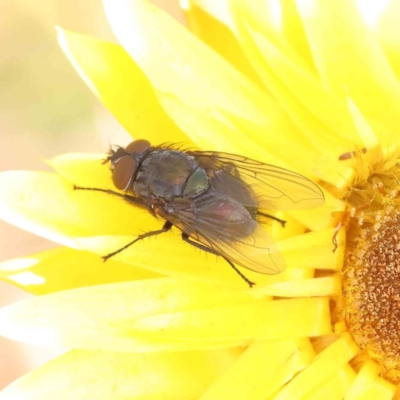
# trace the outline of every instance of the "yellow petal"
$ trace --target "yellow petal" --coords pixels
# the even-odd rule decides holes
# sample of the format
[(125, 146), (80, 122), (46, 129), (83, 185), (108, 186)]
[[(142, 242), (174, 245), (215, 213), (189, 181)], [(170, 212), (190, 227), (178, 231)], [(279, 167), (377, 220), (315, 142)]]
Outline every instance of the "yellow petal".
[(282, 338), (316, 336), (331, 332), (328, 298), (318, 298), (272, 301), (255, 299), (246, 292), (181, 280), (175, 281), (165, 278), (123, 283), (100, 285), (49, 294), (34, 298), (0, 309), (0, 334), (13, 339), (35, 344), (58, 345), (64, 347), (96, 350), (100, 349), (126, 352), (169, 349), (184, 350), (223, 347), (231, 347), (244, 344), (250, 340), (257, 337)]
[[(246, 52), (250, 53), (251, 48), (254, 47), (251, 56), (252, 62), (266, 86), (288, 113), (309, 142), (300, 143), (291, 137), (286, 138), (291, 142), (290, 148), (285, 146), (273, 151), (283, 160), (289, 159), (298, 161), (297, 169), (308, 176), (312, 176), (330, 183), (340, 189), (341, 193), (346, 191), (354, 178), (354, 171), (347, 165), (338, 161), (339, 155), (353, 149), (359, 138), (345, 104), (322, 90), (318, 81), (295, 64), (290, 62), (278, 49), (260, 34), (251, 30), (245, 22), (242, 27), (242, 36), (247, 37), (246, 46)], [(302, 155), (301, 162), (296, 155), (296, 153)]]
[(356, 355), (359, 350), (358, 347), (351, 338), (349, 334), (343, 334), (342, 337), (329, 346), (318, 355), (309, 367), (308, 367), (288, 383), (278, 394), (275, 398), (277, 400), (290, 400), (296, 398), (301, 398), (314, 389), (325, 380), (343, 366)]
[(350, 97), (346, 96), (347, 107), (348, 107), (351, 116), (352, 116), (354, 124), (357, 130), (359, 136), (363, 144), (368, 151), (379, 145), (379, 141), (374, 132), (365, 119), (359, 108), (354, 100)]
[[(253, 339), (264, 339), (297, 338), (317, 336), (329, 333), (331, 328), (328, 302), (328, 298), (306, 298), (304, 299), (293, 299), (273, 301), (260, 300), (245, 304), (241, 304), (233, 306), (215, 307), (211, 309), (169, 313), (150, 316), (138, 319), (132, 328), (134, 332), (140, 332), (149, 337), (190, 341), (192, 343), (201, 343), (206, 340), (218, 340), (223, 339), (243, 341)], [(281, 315), (285, 315), (284, 320)]]
[[(314, 177), (321, 178), (321, 174), (316, 172), (316, 166), (315, 162), (318, 158), (318, 154), (311, 143), (293, 127), (292, 132), (275, 132), (275, 137), (272, 136), (273, 132), (267, 132), (264, 128), (251, 123), (234, 115), (230, 115), (225, 117), (233, 122), (235, 127), (241, 132), (246, 132), (248, 136), (247, 142), (250, 137), (256, 142), (258, 147), (262, 146), (261, 148), (252, 150), (253, 158), (272, 164), (281, 166), (286, 168), (293, 169), (309, 177)], [(243, 143), (241, 147), (237, 146), (235, 152), (239, 154), (250, 151), (247, 148), (248, 144)], [(232, 134), (228, 137), (232, 138)], [(290, 146), (286, 145), (290, 142)], [(301, 159), (298, 158), (301, 154)]]
[[(140, 66), (156, 88), (162, 92), (174, 94), (193, 106), (208, 108), (216, 106), (240, 116), (262, 124), (268, 119), (262, 112), (262, 100), (266, 98), (263, 92), (233, 68), (219, 56), (172, 18), (156, 7), (144, 0), (127, 1), (121, 0), (117, 2), (105, 0), (104, 6), (111, 25), (120, 42), (131, 56)], [(254, 105), (260, 106), (258, 110)]]
[(216, 351), (203, 351), (167, 353), (151, 353), (143, 354), (79, 351), (72, 351), (50, 362), (19, 379), (0, 393), (0, 400), (35, 399), (47, 400), (94, 399), (99, 400), (122, 399), (153, 400), (188, 400), (198, 398), (206, 388), (228, 368), (237, 356), (238, 350), (218, 350)]
[[(236, 25), (239, 30), (243, 48), (268, 89), (286, 110), (301, 131), (304, 135), (285, 135), (285, 139), (291, 143), (292, 151), (285, 146), (280, 146), (280, 150), (274, 148), (274, 154), (279, 154), (279, 158), (289, 163), (297, 158), (294, 153), (302, 154), (302, 164), (295, 168), (308, 176), (313, 176), (337, 186), (342, 192), (346, 190), (354, 175), (353, 171), (346, 165), (338, 162), (339, 155), (353, 148), (356, 140), (360, 141), (344, 102), (339, 101), (321, 89), (320, 84), (314, 76), (303, 69), (283, 53), (263, 36), (257, 28), (252, 29), (246, 18), (247, 13), (251, 11), (243, 2), (233, 4), (240, 7), (236, 11)], [(320, 155), (321, 151), (324, 155), (323, 161)]]
[(302, 22), (297, 9), (295, 0), (288, 0), (280, 2), (281, 10), (281, 30), (283, 35), (290, 44), (294, 51), (299, 54), (313, 73), (314, 74), (316, 70), (309, 45)]
[(262, 82), (241, 49), (234, 35), (228, 26), (211, 14), (207, 12), (207, 8), (203, 9), (205, 5), (213, 6), (213, 4), (217, 6), (222, 3), (209, 2), (205, 1), (194, 1), (186, 3), (183, 9), (185, 14), (189, 29), (218, 53), (245, 75), (261, 87)]
[[(183, 280), (177, 281), (164, 278), (94, 286), (53, 293), (34, 298), (0, 309), (0, 334), (21, 341), (41, 345), (53, 344), (68, 348), (103, 349), (127, 352), (169, 348), (168, 344), (135, 335), (132, 326), (139, 317), (169, 312), (196, 309), (204, 307), (249, 303), (255, 302), (252, 296), (243, 291), (232, 290), (214, 286), (188, 282)], [(189, 343), (173, 343), (173, 348), (185, 349), (197, 347)], [(204, 343), (202, 347), (213, 347), (208, 343)]]
[(308, 394), (301, 398), (307, 400), (318, 400), (322, 399), (327, 400), (340, 400), (344, 398), (348, 399), (348, 391), (356, 376), (356, 374), (349, 364), (346, 365), (335, 372), (326, 380), (308, 393)]
[[(279, 49), (261, 35), (253, 31), (249, 31), (263, 59), (264, 71), (265, 80), (273, 81), (274, 78), (282, 82), (285, 88), (304, 108), (303, 113), (309, 112), (313, 118), (315, 118), (321, 122), (325, 130), (313, 131), (309, 132), (303, 131), (313, 144), (319, 151), (332, 152), (337, 158), (337, 154), (341, 154), (339, 149), (336, 153), (326, 144), (344, 149), (350, 144), (355, 143), (359, 140), (344, 102), (331, 95), (322, 88), (320, 83), (314, 76), (309, 74), (284, 56)], [(283, 93), (282, 88), (279, 92), (279, 86), (275, 91), (273, 86), (269, 85), (268, 87), (279, 101), (286, 107), (285, 98), (280, 98), (279, 94)], [(286, 108), (292, 117), (296, 118), (296, 108), (290, 109), (291, 104), (287, 104)], [(327, 136), (319, 138), (319, 134), (324, 134)], [(317, 141), (322, 139), (325, 141), (321, 143)]]
[[(74, 191), (72, 184), (53, 173), (41, 172), (9, 171), (0, 174), (0, 218), (19, 227), (64, 245), (75, 248), (79, 247), (72, 237), (91, 236), (98, 234), (132, 234), (141, 229), (153, 229), (159, 226), (158, 222), (147, 213), (144, 213), (121, 199), (102, 193), (87, 191)], [(105, 175), (109, 172), (105, 170)]]
[(188, 141), (188, 139), (168, 116), (158, 103), (151, 84), (147, 78), (121, 46), (58, 28), (58, 37), (60, 45), (66, 55), (81, 77), (95, 94), (114, 115), (124, 127), (135, 139), (146, 138), (151, 142), (170, 141)]
[[(299, 353), (305, 353), (305, 349), (301, 345), (304, 340), (290, 340), (264, 341), (256, 341), (245, 350), (238, 358), (235, 362), (219, 379), (214, 382), (200, 398), (200, 400), (218, 400), (222, 399), (237, 400), (263, 400), (265, 399), (289, 380), (304, 366), (299, 364)], [(311, 353), (308, 357), (308, 364), (314, 356), (311, 345)]]
[[(296, 339), (296, 343), (298, 347), (299, 351), (295, 355), (295, 359), (294, 363), (298, 366), (297, 372), (302, 370), (306, 368), (311, 363), (315, 356), (315, 351), (309, 339), (310, 338), (303, 338), (301, 339)], [(292, 363), (288, 360), (289, 361), (288, 366)], [(285, 370), (289, 373), (288, 369)], [(291, 378), (294, 376), (290, 376), (290, 380)]]
[(334, 276), (306, 279), (290, 282), (290, 281), (275, 283), (252, 289), (254, 293), (278, 297), (301, 297), (324, 296), (337, 296), (341, 294), (341, 283), (339, 275)]
[[(352, 98), (347, 97), (347, 105), (354, 122), (356, 128), (364, 146), (361, 148), (355, 148), (355, 151), (365, 149), (366, 153), (362, 155), (363, 159), (363, 162), (357, 164), (356, 168), (358, 175), (355, 179), (361, 180), (365, 180), (370, 174), (371, 165), (372, 166), (379, 164), (384, 158), (384, 150), (386, 150), (387, 154), (391, 151), (397, 151), (397, 146), (393, 146), (384, 149), (380, 143), (377, 136)], [(385, 156), (389, 159), (391, 156)]]
[(157, 273), (120, 262), (111, 259), (105, 264), (99, 256), (83, 251), (78, 251), (67, 248), (59, 248), (48, 251), (31, 255), (29, 257), (13, 259), (0, 263), (0, 277), (5, 280), (29, 292), (37, 295), (84, 286), (96, 285), (104, 283), (153, 278), (159, 276)]
[[(326, 229), (332, 226), (338, 222), (333, 217), (332, 213), (335, 211), (344, 211), (345, 207), (345, 203), (341, 200), (327, 191), (323, 189), (325, 200), (324, 205), (315, 209), (303, 210), (287, 211), (288, 214), (294, 218), (299, 222), (313, 231)], [(345, 179), (343, 180), (346, 182), (349, 180)]]
[(379, 399), (386, 400), (392, 399), (396, 389), (395, 385), (391, 384), (383, 379), (379, 377), (381, 370), (377, 364), (371, 360), (367, 360), (359, 372), (348, 392), (346, 396), (346, 400), (354, 400), (361, 399), (370, 400)]
[(184, 11), (190, 10), (191, 7), (196, 7), (202, 10), (208, 14), (228, 27), (232, 27), (232, 21), (230, 9), (229, 0), (221, 0), (217, 2), (212, 0), (189, 0), (187, 1), (181, 1), (180, 4)]
[[(285, 166), (274, 152), (279, 143), (261, 147), (258, 143), (248, 139), (251, 133), (262, 141), (266, 138), (254, 134), (258, 131), (252, 127), (243, 127), (237, 123), (238, 118), (230, 115), (229, 118), (221, 110), (215, 109), (204, 110), (203, 108), (195, 107), (189, 105), (176, 96), (170, 94), (166, 95), (161, 92), (157, 91), (160, 102), (168, 113), (178, 120), (180, 126), (191, 138), (199, 147), (205, 150), (215, 150), (244, 155), (275, 165)], [(235, 123), (231, 122), (235, 119)]]
[[(376, 27), (375, 27), (377, 36), (393, 69), (399, 79), (400, 73), (400, 43), (398, 33), (398, 23), (400, 15), (400, 3), (396, 0), (391, 0), (386, 2), (385, 11), (381, 14)], [(363, 3), (358, 5), (362, 7)], [(364, 5), (367, 7), (368, 3)]]
[(391, 383), (384, 378), (378, 377), (374, 382), (370, 390), (365, 397), (365, 400), (371, 400), (378, 399), (386, 400), (395, 399), (394, 395), (395, 395), (397, 389), (396, 386)]
[[(227, 141), (226, 132), (234, 133), (228, 138), (236, 144), (235, 152), (255, 157), (257, 152), (247, 153), (240, 150), (252, 140), (264, 149), (281, 144), (281, 148), (292, 138), (296, 142), (297, 130), (283, 111), (268, 95), (170, 17), (144, 0), (130, 1), (123, 0), (116, 2), (104, 0), (105, 8), (113, 30), (123, 46), (144, 71), (158, 92), (158, 97), (173, 118), (182, 129), (199, 145), (198, 139), (202, 138), (201, 145), (205, 148), (212, 149), (220, 143), (219, 150), (228, 150), (222, 146)], [(193, 112), (192, 121), (197, 121), (189, 126), (179, 103), (186, 104), (185, 111)], [(235, 131), (236, 119), (243, 119), (246, 130), (240, 125), (240, 132)], [(221, 130), (218, 124), (227, 128)], [(257, 159), (267, 160), (265, 156)], [(259, 134), (262, 129), (263, 135)]]
[(341, 229), (337, 235), (337, 248), (334, 252), (333, 238), (336, 230), (331, 228), (320, 232), (311, 232), (306, 234), (294, 236), (285, 240), (278, 242), (277, 245), (282, 254), (285, 259), (287, 265), (291, 267), (296, 267), (319, 269), (339, 271), (342, 268), (346, 242), (345, 229)]
[(243, 29), (243, 22), (253, 30), (258, 32), (279, 48), (284, 55), (293, 62), (306, 70), (315, 69), (312, 65), (310, 67), (309, 59), (299, 56), (297, 49), (292, 48), (284, 36), (283, 31), (288, 29), (283, 27), (282, 22), (282, 11), (281, 2), (274, 0), (253, 0), (249, 2), (245, 0), (237, 0), (229, 2), (230, 9), (233, 22), (233, 27), (241, 45), (250, 60), (254, 57), (253, 49), (249, 48), (248, 38)]
[[(236, 17), (236, 25), (239, 30), (243, 48), (268, 89), (282, 105), (304, 134), (310, 139), (313, 146), (320, 150), (330, 151), (333, 146), (332, 152), (340, 155), (343, 151), (334, 149), (338, 146), (345, 150), (348, 139), (344, 138), (339, 126), (337, 127), (343, 140), (339, 141), (332, 134), (333, 120), (339, 120), (334, 110), (326, 110), (327, 102), (332, 104), (332, 108), (339, 105), (318, 87), (318, 83), (314, 77), (288, 58), (262, 34), (252, 28), (246, 19), (241, 14)], [(354, 128), (348, 115), (346, 127), (355, 136)], [(324, 115), (330, 116), (330, 118), (325, 117), (324, 126), (315, 117), (320, 119), (321, 107), (324, 111)], [(343, 103), (340, 107), (345, 111), (340, 114), (345, 116), (347, 111)]]
[(102, 154), (69, 153), (68, 153), (55, 157), (45, 162), (49, 165), (60, 175), (69, 181), (74, 185), (78, 186), (87, 187), (99, 188), (112, 190), (116, 190), (111, 178), (111, 172), (107, 166), (102, 164), (103, 161), (106, 157), (106, 153)]
[[(222, 258), (213, 256), (194, 248), (186, 243), (177, 235), (164, 234), (152, 240), (144, 240), (137, 243), (113, 257), (113, 259), (174, 277), (182, 277), (210, 283), (216, 283), (240, 289), (247, 289), (247, 285), (233, 269)], [(339, 253), (332, 256), (332, 260), (323, 266), (319, 258), (316, 263), (318, 251), (324, 246), (315, 246), (314, 251), (307, 252), (302, 242), (298, 240), (297, 254), (295, 248), (296, 242), (291, 249), (286, 264), (286, 269), (281, 273), (274, 275), (266, 275), (247, 270), (242, 270), (246, 277), (260, 286), (271, 283), (311, 278), (313, 274), (313, 269), (316, 265), (320, 268), (335, 269), (338, 262)], [(77, 242), (84, 248), (101, 256), (112, 252), (132, 241), (135, 237), (104, 236), (106, 237), (76, 238)], [(325, 247), (331, 253), (332, 245), (330, 241)], [(301, 254), (300, 263), (295, 259)], [(310, 256), (310, 262), (306, 258)], [(281, 254), (285, 257), (285, 252)]]
[(307, 34), (316, 64), (323, 83), (327, 88), (341, 98), (344, 98), (346, 88), (350, 95), (356, 102), (375, 130), (380, 132), (381, 140), (387, 143), (399, 140), (392, 135), (400, 125), (400, 115), (399, 111), (400, 97), (400, 86), (377, 40), (364, 24), (355, 3), (344, 0), (338, 0), (333, 2), (329, 0), (297, 0), (296, 2)]

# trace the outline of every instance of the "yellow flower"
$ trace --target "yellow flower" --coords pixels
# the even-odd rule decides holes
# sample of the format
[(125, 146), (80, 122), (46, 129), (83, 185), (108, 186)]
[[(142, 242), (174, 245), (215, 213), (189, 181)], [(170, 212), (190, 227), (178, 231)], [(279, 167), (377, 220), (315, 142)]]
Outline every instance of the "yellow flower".
[[(246, 1), (238, 0), (213, 2), (197, 0), (184, 4), (190, 27), (223, 57), (145, 0), (104, 0), (107, 16), (122, 47), (59, 29), (60, 44), (80, 75), (132, 136), (156, 142), (190, 142), (203, 149), (228, 151), (292, 169), (318, 182), (325, 194), (325, 206), (316, 209), (275, 214), (287, 221), (286, 229), (274, 223), (268, 229), (286, 261), (286, 271), (273, 277), (245, 271), (258, 286), (250, 290), (223, 262), (195, 251), (172, 234), (137, 243), (103, 265), (100, 257), (126, 244), (142, 230), (158, 229), (159, 225), (151, 216), (115, 198), (93, 192), (73, 191), (73, 185), (113, 189), (108, 169), (99, 162), (105, 155), (68, 154), (49, 161), (56, 173), (10, 171), (0, 175), (0, 218), (66, 246), (56, 250), (2, 263), (0, 276), (40, 296), (0, 310), (0, 334), (29, 343), (59, 345), (67, 349), (64, 355), (16, 381), (0, 394), (0, 399), (27, 398), (53, 399), (72, 398), (208, 399), (391, 399), (399, 380), (397, 263), (398, 151), (400, 116), (398, 44), (386, 24), (381, 36), (367, 29), (354, 2), (347, 0)], [(341, 270), (344, 264), (344, 290), (341, 296)]]

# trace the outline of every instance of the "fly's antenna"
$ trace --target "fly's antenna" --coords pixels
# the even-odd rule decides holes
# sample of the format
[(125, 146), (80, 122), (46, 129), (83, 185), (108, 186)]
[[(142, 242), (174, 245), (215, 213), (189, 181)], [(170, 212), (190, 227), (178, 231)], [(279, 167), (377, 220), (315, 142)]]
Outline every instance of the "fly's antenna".
[(108, 153), (107, 151), (108, 156), (101, 160), (103, 165), (106, 164), (111, 160), (113, 156), (116, 152), (117, 151), (113, 149), (113, 146), (116, 147), (120, 148), (120, 146), (114, 145), (111, 144), (110, 139), (111, 138), (108, 138), (109, 146)]
[(101, 164), (103, 165), (107, 164), (110, 160), (111, 157), (114, 152), (112, 149), (112, 146), (110, 141), (110, 137), (108, 137), (108, 150), (107, 152), (108, 156), (102, 159), (101, 160)]
[(103, 165), (107, 164), (110, 160), (110, 156), (108, 156), (106, 157), (101, 160), (101, 164)]

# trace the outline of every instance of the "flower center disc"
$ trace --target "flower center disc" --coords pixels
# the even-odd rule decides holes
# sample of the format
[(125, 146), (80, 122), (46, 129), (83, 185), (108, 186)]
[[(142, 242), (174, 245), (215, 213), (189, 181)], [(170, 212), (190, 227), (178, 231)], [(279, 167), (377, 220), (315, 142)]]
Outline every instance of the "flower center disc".
[[(378, 207), (374, 206), (359, 218), (354, 218), (349, 227), (350, 235), (354, 238), (354, 243), (348, 244), (343, 276), (344, 316), (349, 330), (360, 347), (368, 352), (369, 356), (378, 362), (382, 367), (382, 375), (396, 384), (400, 382), (400, 240), (400, 203), (397, 192), (392, 191), (390, 195), (378, 196)], [(351, 230), (355, 231), (355, 235), (351, 235)]]

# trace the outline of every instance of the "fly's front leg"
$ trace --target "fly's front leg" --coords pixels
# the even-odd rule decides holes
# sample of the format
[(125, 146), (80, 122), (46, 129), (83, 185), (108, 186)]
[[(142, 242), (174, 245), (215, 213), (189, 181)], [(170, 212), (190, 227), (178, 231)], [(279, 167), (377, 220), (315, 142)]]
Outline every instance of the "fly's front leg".
[(182, 233), (182, 239), (186, 242), (200, 249), (212, 254), (222, 257), (234, 270), (249, 286), (251, 289), (255, 284), (255, 283), (251, 281), (243, 274), (236, 267), (229, 259), (225, 257), (217, 251), (204, 245), (194, 241), (190, 239), (188, 235), (184, 233)]
[(95, 191), (105, 193), (107, 194), (116, 196), (121, 198), (132, 204), (143, 207), (144, 206), (143, 202), (141, 198), (132, 196), (127, 194), (123, 194), (112, 190), (106, 189), (96, 188), (86, 187), (82, 187), (74, 185), (74, 190), (80, 190)]
[(155, 236), (164, 233), (168, 231), (172, 228), (172, 224), (168, 221), (166, 221), (162, 229), (157, 230), (148, 232), (140, 235), (134, 240), (121, 248), (117, 250), (102, 257), (104, 261), (106, 261), (110, 258), (121, 252), (140, 240), (142, 240), (148, 237)]

